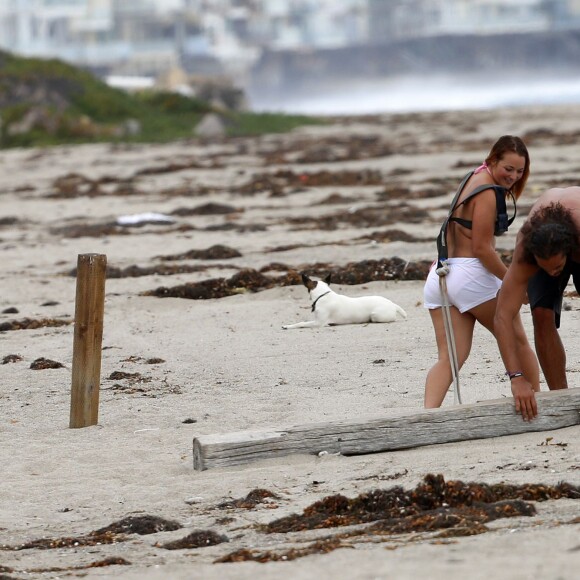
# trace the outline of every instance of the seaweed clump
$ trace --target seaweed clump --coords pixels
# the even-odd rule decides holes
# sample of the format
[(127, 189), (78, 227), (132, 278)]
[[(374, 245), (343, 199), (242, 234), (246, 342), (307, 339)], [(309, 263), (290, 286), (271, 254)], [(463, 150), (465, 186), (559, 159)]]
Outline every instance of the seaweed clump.
[(563, 482), (555, 486), (539, 484), (528, 484), (522, 485), (466, 483), (459, 480), (446, 482), (443, 475), (428, 474), (414, 489), (406, 491), (400, 485), (387, 489), (376, 489), (351, 499), (339, 494), (327, 497), (305, 508), (302, 514), (294, 514), (258, 527), (262, 531), (268, 533), (285, 533), (309, 530), (351, 526), (348, 530), (324, 537), (303, 548), (293, 548), (286, 550), (271, 550), (241, 549), (226, 555), (215, 562), (235, 562), (248, 561), (265, 562), (290, 560), (313, 554), (327, 553), (335, 549), (352, 546), (355, 541), (367, 541), (373, 535), (376, 542), (385, 536), (414, 534), (406, 539), (401, 537), (401, 542), (418, 540), (424, 534), (439, 540), (480, 534), (489, 531), (487, 523), (501, 518), (532, 517), (537, 514), (535, 506), (529, 502), (565, 498), (580, 499), (580, 487)]
[(73, 323), (73, 320), (67, 319), (60, 319), (46, 318), (38, 319), (24, 318), (20, 320), (14, 320), (0, 323), (0, 331), (22, 330), (35, 329), (47, 327), (59, 327), (69, 325)]
[(256, 292), (275, 287), (303, 284), (299, 272), (303, 272), (311, 277), (323, 277), (331, 271), (333, 283), (353, 285), (377, 281), (410, 280), (424, 280), (428, 274), (430, 261), (408, 262), (395, 256), (391, 259), (367, 260), (356, 263), (350, 263), (343, 267), (337, 267), (331, 264), (323, 263), (304, 265), (296, 269), (280, 264), (267, 265), (266, 270), (281, 271), (287, 269), (286, 274), (277, 277), (269, 276), (250, 268), (241, 270), (228, 279), (224, 278), (214, 278), (195, 283), (188, 283), (172, 287), (161, 287), (142, 293), (143, 296), (167, 297), (193, 299), (216, 299), (247, 292)]
[[(410, 531), (416, 527), (423, 529), (427, 520), (434, 521), (448, 514), (471, 515), (478, 515), (480, 520), (490, 521), (499, 517), (530, 516), (535, 514), (535, 506), (524, 502), (566, 498), (580, 499), (580, 487), (565, 483), (554, 486), (539, 484), (510, 485), (504, 484), (465, 483), (459, 480), (445, 481), (443, 475), (428, 474), (415, 489), (408, 491), (397, 485), (389, 489), (376, 489), (351, 499), (339, 494), (327, 497), (305, 508), (302, 514), (294, 514), (274, 521), (264, 526), (263, 531), (270, 533), (283, 533), (384, 521), (378, 528)], [(420, 520), (428, 511), (430, 516), (424, 521)]]
[(169, 550), (186, 549), (192, 549), (217, 545), (229, 541), (229, 539), (224, 535), (217, 534), (216, 532), (209, 530), (196, 530), (181, 539), (158, 545), (158, 547)]
[(64, 548), (110, 544), (126, 541), (126, 534), (146, 535), (160, 532), (177, 530), (183, 527), (177, 522), (155, 516), (145, 515), (143, 516), (129, 516), (104, 527), (84, 535), (56, 538), (43, 538), (35, 540), (13, 547), (3, 546), (3, 549), (12, 550), (37, 549), (49, 549)]
[(235, 508), (248, 509), (254, 509), (258, 504), (265, 503), (269, 499), (280, 499), (278, 495), (268, 490), (257, 488), (248, 493), (246, 497), (236, 499), (228, 500), (217, 505), (218, 509), (231, 509)]

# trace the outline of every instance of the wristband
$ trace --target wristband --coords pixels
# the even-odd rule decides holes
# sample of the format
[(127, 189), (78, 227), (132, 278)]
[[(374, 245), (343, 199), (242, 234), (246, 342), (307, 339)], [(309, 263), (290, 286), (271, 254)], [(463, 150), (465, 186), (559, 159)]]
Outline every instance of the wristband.
[(506, 373), (505, 373), (509, 378), (511, 380), (518, 377), (523, 376), (523, 372), (522, 371), (518, 371), (512, 372), (506, 371)]

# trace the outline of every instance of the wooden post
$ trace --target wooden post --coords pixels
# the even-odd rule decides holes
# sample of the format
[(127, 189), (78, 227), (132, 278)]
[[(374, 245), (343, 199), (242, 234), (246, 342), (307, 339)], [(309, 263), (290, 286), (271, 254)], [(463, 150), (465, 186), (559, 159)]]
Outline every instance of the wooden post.
[(101, 254), (78, 254), (73, 357), (70, 420), (69, 428), (79, 428), (97, 424), (98, 415), (101, 357), (101, 350), (103, 330), (106, 265), (106, 256)]

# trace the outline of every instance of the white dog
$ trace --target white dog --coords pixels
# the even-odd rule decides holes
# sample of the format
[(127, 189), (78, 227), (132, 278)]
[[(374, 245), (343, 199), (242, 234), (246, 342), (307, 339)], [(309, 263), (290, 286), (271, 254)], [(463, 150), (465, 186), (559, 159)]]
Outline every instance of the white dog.
[(281, 326), (284, 329), (316, 327), (330, 325), (376, 323), (386, 323), (395, 321), (398, 312), (403, 318), (407, 318), (407, 314), (402, 308), (385, 297), (379, 296), (372, 296), (350, 297), (338, 294), (329, 287), (331, 275), (327, 276), (323, 282), (311, 279), (306, 275), (302, 273), (302, 280), (309, 292), (312, 303), (311, 309), (314, 314), (314, 320)]

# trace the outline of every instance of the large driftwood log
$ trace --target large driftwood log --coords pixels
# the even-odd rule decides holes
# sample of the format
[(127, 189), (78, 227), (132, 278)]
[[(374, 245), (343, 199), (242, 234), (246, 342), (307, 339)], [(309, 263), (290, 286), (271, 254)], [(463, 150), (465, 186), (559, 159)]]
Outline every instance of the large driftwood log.
[(516, 413), (512, 397), (464, 405), (414, 412), (407, 409), (396, 416), (348, 422), (336, 422), (302, 425), (264, 431), (249, 431), (199, 436), (193, 439), (193, 463), (196, 470), (243, 464), (261, 459), (285, 456), (292, 454), (317, 454), (323, 451), (348, 455), (355, 455), (387, 451), (458, 441), (505, 436), (527, 432), (547, 431), (580, 424), (580, 388), (541, 393), (537, 395), (539, 414), (533, 421), (526, 422)]

